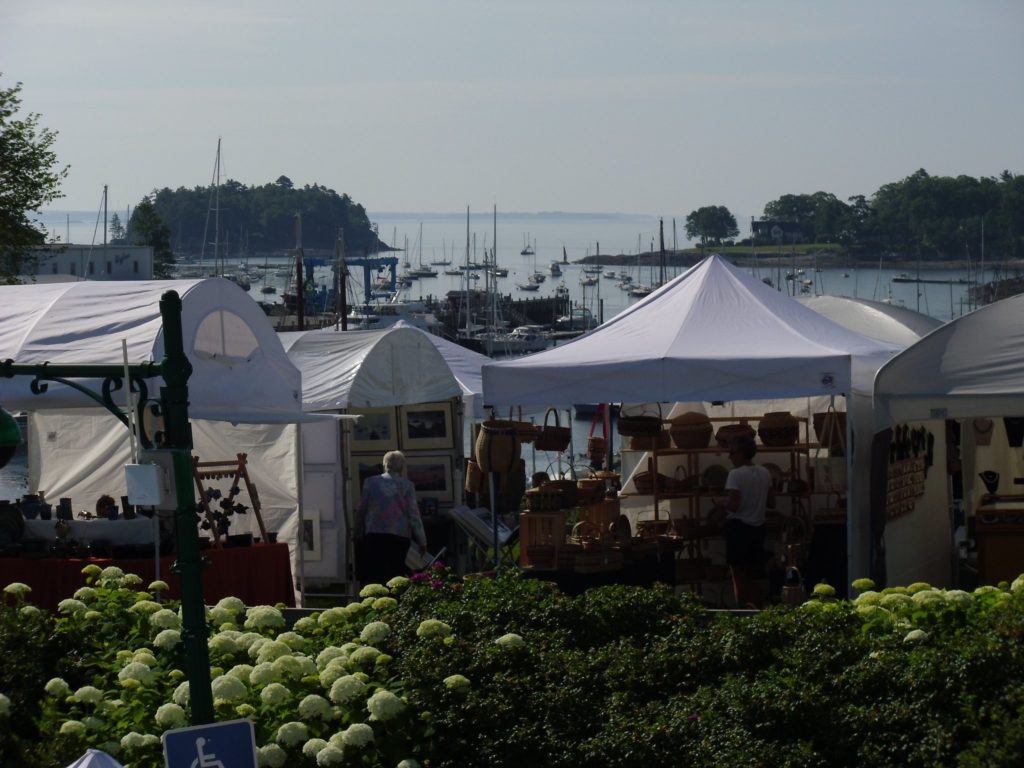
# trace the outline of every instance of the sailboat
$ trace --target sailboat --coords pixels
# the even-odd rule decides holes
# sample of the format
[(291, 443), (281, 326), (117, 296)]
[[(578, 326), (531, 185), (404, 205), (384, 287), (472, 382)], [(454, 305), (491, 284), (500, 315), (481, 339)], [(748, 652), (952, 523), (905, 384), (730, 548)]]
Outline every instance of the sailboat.
[(524, 238), (524, 247), (521, 251), (520, 254), (524, 256), (531, 256), (535, 255), (535, 248), (531, 247), (529, 238), (528, 233)]
[(252, 287), (247, 275), (239, 269), (234, 272), (227, 272), (224, 257), (220, 250), (219, 244), (220, 224), (219, 192), (220, 188), (221, 150), (221, 138), (218, 138), (212, 184), (211, 196), (212, 200), (211, 205), (208, 209), (200, 258), (200, 269), (202, 269), (207, 241), (207, 233), (209, 225), (210, 211), (214, 213), (214, 228), (213, 251), (214, 273), (235, 283), (246, 292)]

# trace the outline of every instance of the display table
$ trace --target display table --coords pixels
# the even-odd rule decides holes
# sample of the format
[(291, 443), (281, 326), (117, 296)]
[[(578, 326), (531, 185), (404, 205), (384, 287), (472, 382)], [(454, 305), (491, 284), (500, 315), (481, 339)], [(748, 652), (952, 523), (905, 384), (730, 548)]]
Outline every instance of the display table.
[[(139, 517), (131, 520), (121, 519), (113, 521), (107, 520), (70, 520), (65, 523), (68, 529), (68, 538), (75, 541), (84, 542), (102, 541), (115, 545), (134, 545), (153, 544), (155, 536), (154, 529), (156, 524), (154, 520), (144, 517)], [(24, 539), (51, 542), (55, 539), (56, 520), (25, 519)]]
[[(246, 605), (282, 603), (292, 608), (295, 604), (288, 544), (278, 543), (219, 549), (202, 550), (202, 556), (210, 563), (202, 572), (204, 602), (210, 605), (227, 596), (239, 597)], [(0, 587), (13, 582), (25, 583), (33, 589), (28, 598), (34, 605), (53, 610), (61, 600), (72, 597), (75, 591), (86, 584), (82, 569), (91, 562), (101, 567), (114, 566), (142, 577), (144, 589), (155, 577), (155, 559), (23, 557), (0, 557)], [(170, 588), (165, 596), (180, 599), (180, 578), (170, 570), (176, 558), (172, 555), (160, 558), (160, 577)]]

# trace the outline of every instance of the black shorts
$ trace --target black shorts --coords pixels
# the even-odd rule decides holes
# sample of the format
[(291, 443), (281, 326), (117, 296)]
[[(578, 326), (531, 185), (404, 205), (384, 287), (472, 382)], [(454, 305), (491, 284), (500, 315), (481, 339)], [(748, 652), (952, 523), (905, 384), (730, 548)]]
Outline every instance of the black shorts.
[(727, 519), (725, 528), (726, 540), (726, 556), (727, 564), (732, 565), (758, 567), (764, 565), (764, 526), (753, 526), (736, 519)]

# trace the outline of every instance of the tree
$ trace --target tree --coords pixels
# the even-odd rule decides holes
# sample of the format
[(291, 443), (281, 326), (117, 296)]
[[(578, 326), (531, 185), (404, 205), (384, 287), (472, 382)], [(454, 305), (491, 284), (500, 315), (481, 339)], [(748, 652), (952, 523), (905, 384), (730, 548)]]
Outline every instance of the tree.
[(112, 216), (109, 227), (110, 239), (110, 244), (124, 244), (126, 241), (126, 230), (120, 219), (119, 215), (115, 212)]
[(702, 246), (711, 245), (721, 245), (723, 240), (735, 237), (739, 234), (736, 219), (725, 206), (706, 206), (693, 211), (687, 216), (685, 228), (686, 235), (690, 240), (699, 238)]
[(131, 226), (133, 245), (147, 245), (153, 247), (154, 253), (154, 276), (159, 279), (168, 279), (172, 277), (174, 258), (170, 243), (170, 231), (157, 212), (154, 203), (148, 198), (140, 202), (136, 207), (131, 216)]
[(38, 223), (31, 220), (29, 214), (37, 211), (46, 204), (61, 197), (60, 181), (67, 176), (68, 168), (58, 169), (56, 156), (51, 148), (58, 134), (39, 125), (39, 114), (31, 113), (19, 119), (15, 117), (21, 106), (20, 92), (23, 85), (19, 82), (10, 88), (0, 88), (0, 282), (12, 283), (23, 270), (24, 263), (31, 258), (30, 247), (45, 244), (45, 232)]

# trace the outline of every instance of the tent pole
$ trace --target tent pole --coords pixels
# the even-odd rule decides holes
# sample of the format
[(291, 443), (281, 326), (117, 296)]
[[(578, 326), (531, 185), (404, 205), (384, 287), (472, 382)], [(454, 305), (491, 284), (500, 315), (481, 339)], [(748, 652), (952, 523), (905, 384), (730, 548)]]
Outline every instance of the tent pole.
[(304, 505), (303, 480), (302, 429), (301, 423), (297, 423), (295, 435), (295, 455), (297, 518), (297, 527), (296, 544), (298, 552), (298, 571), (299, 607), (305, 608), (304, 554), (305, 546), (305, 532), (303, 510)]
[(500, 565), (500, 550), (498, 522), (498, 507), (496, 493), (495, 472), (488, 472), (489, 491), (491, 508), (493, 544), (494, 552), (494, 569), (496, 573), (499, 569)]

